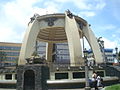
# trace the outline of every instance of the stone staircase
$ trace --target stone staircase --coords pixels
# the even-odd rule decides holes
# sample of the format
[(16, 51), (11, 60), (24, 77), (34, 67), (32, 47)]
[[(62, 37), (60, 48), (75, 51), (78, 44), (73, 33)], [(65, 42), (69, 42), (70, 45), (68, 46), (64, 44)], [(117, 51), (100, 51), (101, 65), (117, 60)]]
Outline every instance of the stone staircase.
[(106, 75), (109, 76), (116, 76), (120, 78), (120, 66), (116, 66), (108, 65), (109, 66), (105, 66), (104, 68), (106, 72)]

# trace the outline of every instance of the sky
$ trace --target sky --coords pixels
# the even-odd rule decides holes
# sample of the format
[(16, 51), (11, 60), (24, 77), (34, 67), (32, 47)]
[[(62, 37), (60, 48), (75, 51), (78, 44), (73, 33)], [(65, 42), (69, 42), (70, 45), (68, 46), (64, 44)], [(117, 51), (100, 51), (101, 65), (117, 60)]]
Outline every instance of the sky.
[(96, 37), (102, 37), (102, 41), (103, 39), (105, 43), (105, 48), (110, 48), (114, 49), (116, 47), (120, 48), (120, 6), (120, 0), (0, 0), (0, 42), (13, 42), (22, 43), (23, 38), (26, 31), (26, 29), (31, 17), (36, 13), (40, 15), (50, 14), (55, 13), (63, 13), (68, 9), (74, 14), (79, 16), (83, 18), (90, 24), (91, 24), (91, 28), (93, 31)]

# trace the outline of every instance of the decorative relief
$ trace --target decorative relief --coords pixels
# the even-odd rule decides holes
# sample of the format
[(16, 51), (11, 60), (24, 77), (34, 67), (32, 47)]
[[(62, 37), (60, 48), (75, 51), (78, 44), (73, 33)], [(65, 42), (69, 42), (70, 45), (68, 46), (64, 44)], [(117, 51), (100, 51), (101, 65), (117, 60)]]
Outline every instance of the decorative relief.
[(73, 15), (70, 11), (70, 10), (65, 11), (67, 12), (67, 16), (70, 18), (73, 18)]
[(83, 23), (79, 21), (80, 22), (77, 22), (79, 26), (80, 29), (83, 30)]
[(48, 17), (50, 18), (46, 18), (45, 21), (48, 22), (48, 26), (53, 26), (54, 25), (54, 21), (58, 20), (57, 19), (56, 17)]
[(34, 14), (33, 17), (30, 18), (30, 23), (29, 21), (28, 25), (33, 22), (36, 18), (40, 16), (39, 14)]

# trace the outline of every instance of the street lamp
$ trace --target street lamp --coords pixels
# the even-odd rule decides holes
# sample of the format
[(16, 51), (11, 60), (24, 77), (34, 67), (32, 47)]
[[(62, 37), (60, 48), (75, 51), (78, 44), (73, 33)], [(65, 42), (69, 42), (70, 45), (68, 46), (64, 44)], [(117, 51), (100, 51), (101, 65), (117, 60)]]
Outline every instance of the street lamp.
[(105, 53), (104, 42), (105, 41), (101, 40), (102, 48), (103, 56), (104, 64), (106, 65), (107, 62)]
[(116, 55), (118, 52), (118, 48), (116, 46), (115, 51), (116, 49)]
[(101, 41), (102, 37), (99, 37), (98, 40), (99, 45), (103, 55), (103, 61), (106, 66), (106, 64), (107, 62), (105, 53), (104, 42), (102, 39)]
[(117, 47), (115, 48), (116, 54), (116, 58), (118, 61), (118, 48)]
[(85, 49), (83, 52), (84, 54), (85, 66), (85, 81), (86, 79), (85, 86), (86, 84), (85, 89), (86, 90), (91, 90), (90, 86), (89, 85), (89, 76), (88, 63), (87, 57), (88, 53), (89, 52)]

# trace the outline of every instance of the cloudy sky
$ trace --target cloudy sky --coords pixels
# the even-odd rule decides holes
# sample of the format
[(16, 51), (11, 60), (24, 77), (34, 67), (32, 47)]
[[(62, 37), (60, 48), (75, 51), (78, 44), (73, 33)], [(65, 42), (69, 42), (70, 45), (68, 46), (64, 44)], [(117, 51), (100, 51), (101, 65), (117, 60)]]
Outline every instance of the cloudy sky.
[(108, 48), (114, 48), (117, 46), (119, 49), (120, 47), (120, 5), (120, 0), (0, 0), (0, 42), (19, 42), (21, 43), (25, 32), (27, 27), (28, 22), (30, 21), (30, 17), (32, 17), (34, 13), (37, 13), (41, 15), (52, 13), (63, 13), (68, 9), (74, 14), (80, 16), (86, 20), (87, 20), (90, 25), (91, 23), (91, 27), (97, 38), (98, 37), (103, 37), (103, 39), (105, 42), (105, 47)]

